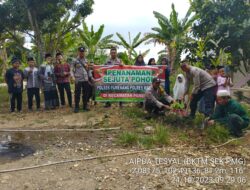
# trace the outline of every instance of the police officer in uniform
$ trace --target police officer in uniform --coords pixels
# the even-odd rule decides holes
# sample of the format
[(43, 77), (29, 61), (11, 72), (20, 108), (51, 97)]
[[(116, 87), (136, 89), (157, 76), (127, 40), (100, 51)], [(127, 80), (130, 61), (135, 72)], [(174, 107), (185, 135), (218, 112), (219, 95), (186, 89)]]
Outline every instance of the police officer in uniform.
[(80, 97), (82, 93), (83, 108), (83, 111), (89, 111), (88, 104), (89, 95), (90, 91), (89, 93), (90, 86), (89, 88), (89, 82), (88, 67), (87, 60), (85, 57), (85, 48), (83, 47), (79, 47), (78, 50), (78, 56), (74, 62), (72, 64), (71, 72), (72, 80), (74, 81), (75, 85), (75, 107), (74, 112), (77, 113), (79, 112), (79, 109)]

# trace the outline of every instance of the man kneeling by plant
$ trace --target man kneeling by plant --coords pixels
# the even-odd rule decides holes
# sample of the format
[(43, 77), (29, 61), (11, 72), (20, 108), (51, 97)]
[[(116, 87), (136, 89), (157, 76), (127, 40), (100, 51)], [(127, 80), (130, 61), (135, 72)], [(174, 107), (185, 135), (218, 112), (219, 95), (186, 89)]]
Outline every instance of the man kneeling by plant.
[(217, 105), (214, 113), (210, 118), (208, 122), (208, 125), (212, 125), (216, 122), (226, 126), (229, 130), (232, 135), (238, 137), (242, 136), (242, 129), (247, 128), (249, 124), (249, 117), (244, 109), (237, 101), (230, 98), (230, 93), (226, 90), (219, 90), (217, 93)]
[(161, 81), (159, 78), (153, 78), (152, 83), (152, 85), (146, 90), (145, 97), (145, 108), (151, 115), (151, 113), (156, 114), (160, 114), (164, 113), (164, 109), (170, 109), (170, 104), (173, 103), (173, 98), (167, 94), (165, 92), (164, 88), (160, 85)]

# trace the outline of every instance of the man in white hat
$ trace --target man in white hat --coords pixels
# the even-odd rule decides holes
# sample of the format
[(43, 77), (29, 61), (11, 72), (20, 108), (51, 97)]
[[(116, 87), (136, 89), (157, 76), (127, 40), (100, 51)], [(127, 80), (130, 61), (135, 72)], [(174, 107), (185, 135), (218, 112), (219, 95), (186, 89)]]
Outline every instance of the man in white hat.
[(208, 122), (208, 125), (212, 125), (216, 122), (226, 126), (230, 131), (230, 133), (234, 136), (238, 137), (242, 136), (242, 129), (247, 128), (249, 124), (250, 119), (243, 107), (235, 100), (231, 99), (229, 91), (225, 90), (219, 90), (217, 93), (217, 105), (214, 113), (210, 118)]

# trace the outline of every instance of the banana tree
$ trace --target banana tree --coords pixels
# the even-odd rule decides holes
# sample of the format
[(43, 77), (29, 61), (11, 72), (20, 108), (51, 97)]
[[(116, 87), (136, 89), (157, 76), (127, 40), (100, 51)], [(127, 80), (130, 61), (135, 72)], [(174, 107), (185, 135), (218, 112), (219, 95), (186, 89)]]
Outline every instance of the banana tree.
[(141, 32), (138, 33), (132, 41), (131, 38), (130, 31), (128, 34), (128, 41), (126, 41), (124, 37), (119, 33), (116, 33), (116, 34), (119, 39), (119, 41), (116, 41), (116, 44), (123, 47), (124, 48), (125, 48), (127, 54), (129, 59), (132, 60), (133, 58), (133, 54), (136, 54), (135, 48), (136, 48), (142, 44), (142, 43), (146, 41), (146, 38), (144, 37), (141, 38)]
[(117, 44), (114, 43), (116, 42), (112, 40), (113, 34), (112, 34), (102, 37), (103, 35), (104, 29), (104, 25), (102, 25), (98, 28), (96, 32), (94, 31), (93, 24), (90, 29), (88, 27), (85, 22), (82, 22), (82, 31), (81, 29), (77, 29), (80, 39), (81, 41), (82, 39), (82, 45), (83, 45), (87, 48), (88, 52), (88, 58), (93, 61), (95, 61), (96, 58), (98, 58), (98, 56), (103, 54), (103, 51), (100, 50), (104, 50), (109, 49)]
[(178, 19), (178, 14), (175, 9), (174, 4), (172, 4), (172, 11), (169, 18), (158, 12), (154, 11), (153, 13), (155, 17), (158, 21), (159, 27), (155, 27), (151, 29), (155, 32), (145, 34), (146, 35), (146, 39), (148, 39), (147, 43), (157, 43), (162, 44), (166, 46), (166, 52), (168, 55), (172, 69), (176, 67), (177, 67), (178, 63), (180, 60), (180, 56), (185, 47), (185, 45), (189, 40), (190, 39), (188, 35), (189, 32), (193, 22), (196, 20), (197, 16), (195, 15), (191, 15), (192, 11), (191, 9), (188, 10), (185, 17), (181, 20)]

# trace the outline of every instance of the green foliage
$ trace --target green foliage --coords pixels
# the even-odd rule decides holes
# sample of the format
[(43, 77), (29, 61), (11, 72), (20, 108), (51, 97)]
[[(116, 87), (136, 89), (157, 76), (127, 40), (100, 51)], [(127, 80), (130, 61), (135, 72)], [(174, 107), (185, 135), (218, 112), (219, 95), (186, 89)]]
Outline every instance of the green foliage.
[(201, 127), (201, 126), (205, 120), (205, 118), (204, 114), (198, 113), (197, 113), (194, 120), (194, 123), (196, 127)]
[(136, 145), (138, 142), (138, 134), (129, 132), (123, 132), (119, 137), (119, 138), (118, 142), (123, 145), (125, 146), (129, 146)]
[(185, 19), (179, 20), (178, 18), (178, 14), (175, 9), (174, 4), (172, 4), (172, 11), (168, 19), (166, 16), (165, 16), (158, 12), (154, 11), (154, 15), (158, 21), (159, 26), (151, 29), (155, 32), (153, 33), (148, 33), (146, 36), (147, 39), (149, 39), (148, 43), (152, 43), (150, 42), (162, 44), (166, 45), (167, 50), (166, 54), (167, 53), (170, 60), (171, 66), (171, 68), (176, 68), (178, 65), (180, 60), (180, 56), (183, 50), (184, 50), (185, 44), (191, 39), (187, 35), (191, 26), (193, 22), (196, 18), (196, 15), (191, 16), (192, 11), (189, 9), (184, 18)]
[(82, 22), (82, 28), (84, 29), (77, 29), (78, 33), (83, 44), (80, 44), (87, 48), (88, 52), (87, 58), (92, 61), (100, 63), (105, 63), (102, 61), (107, 61), (102, 59), (104, 55), (106, 59), (108, 57), (106, 56), (105, 55), (105, 49), (109, 49), (114, 46), (115, 46), (115, 42), (112, 40), (113, 34), (112, 34), (102, 37), (103, 35), (104, 29), (104, 25), (102, 25), (98, 28), (96, 32), (94, 31), (93, 24), (90, 29), (88, 27), (86, 23), (84, 22)]
[(169, 132), (166, 127), (160, 125), (156, 127), (155, 134), (154, 133), (153, 138), (156, 144), (161, 145), (168, 145), (170, 142), (170, 137)]
[[(35, 49), (38, 59), (38, 63), (42, 63), (43, 58), (46, 48), (45, 50), (46, 43), (45, 45), (44, 37), (48, 39), (52, 39), (53, 36), (56, 37), (55, 41), (49, 40), (49, 46), (53, 47), (55, 43), (57, 47), (58, 43), (60, 43), (68, 33), (76, 29), (80, 25), (81, 19), (92, 13), (93, 0), (84, 0), (79, 4), (77, 0), (38, 0), (34, 3), (33, 1), (29, 0), (5, 0), (0, 6), (0, 14), (1, 18), (0, 23), (0, 32), (7, 32), (15, 38), (17, 31), (29, 36), (32, 40), (35, 45), (34, 51)], [(70, 22), (62, 22), (65, 19)], [(71, 14), (71, 19), (69, 19), (69, 14)], [(58, 32), (58, 26), (60, 29)]]
[(184, 109), (185, 106), (183, 102), (182, 103), (176, 102), (172, 104), (171, 107), (173, 109)]
[(139, 143), (144, 147), (147, 149), (148, 149), (152, 148), (155, 142), (154, 138), (152, 137), (154, 136), (141, 136), (139, 139)]
[[(128, 36), (129, 40), (127, 42), (125, 39), (120, 33), (116, 33), (116, 34), (119, 39), (119, 41), (114, 42), (119, 46), (121, 46), (126, 49), (126, 51), (120, 54), (120, 57), (125, 64), (132, 65), (134, 64), (136, 57), (137, 59), (138, 54), (135, 49), (139, 46), (144, 42), (145, 42), (146, 38), (145, 37), (141, 37), (141, 32), (139, 32), (131, 41), (131, 36), (129, 31)], [(146, 50), (145, 52), (139, 53), (144, 56), (148, 54), (150, 50)]]
[(235, 69), (240, 70), (241, 61), (243, 61), (246, 72), (248, 63), (249, 65), (250, 51), (250, 38), (249, 34), (250, 28), (250, 7), (248, 2), (244, 0), (232, 0), (214, 1), (192, 0), (191, 5), (192, 10), (197, 14), (199, 18), (198, 22), (195, 22), (192, 28), (193, 33), (194, 37), (199, 38), (205, 39), (208, 35), (215, 41), (220, 41), (217, 48), (216, 52), (217, 56), (219, 54), (218, 50), (223, 50), (227, 53), (230, 53), (232, 57), (232, 65)]
[(123, 112), (127, 117), (132, 119), (137, 118), (143, 118), (144, 114), (143, 109), (141, 109), (137, 107), (126, 107)]
[(222, 126), (218, 124), (213, 125), (215, 126), (211, 126), (206, 129), (206, 139), (208, 143), (223, 143), (227, 141), (228, 140), (230, 136), (229, 134), (229, 130), (223, 126)]

